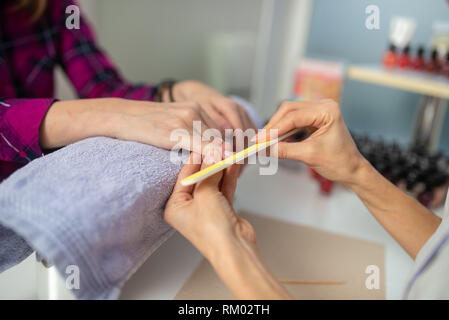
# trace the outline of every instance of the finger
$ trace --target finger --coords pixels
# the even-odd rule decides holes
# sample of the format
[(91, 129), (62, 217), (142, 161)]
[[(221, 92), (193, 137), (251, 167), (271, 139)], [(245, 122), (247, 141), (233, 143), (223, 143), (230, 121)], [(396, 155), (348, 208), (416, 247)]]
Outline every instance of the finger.
[(237, 104), (234, 101), (225, 99), (215, 99), (213, 104), (220, 112), (231, 124), (233, 129), (235, 129), (239, 128), (243, 129), (244, 126), (239, 112)]
[(216, 136), (211, 137), (213, 141), (207, 140), (203, 140), (203, 137), (205, 137), (205, 131), (210, 129), (208, 125), (202, 121), (198, 124), (193, 124), (186, 123), (186, 127), (188, 128), (188, 136), (183, 136), (181, 143), (182, 148), (200, 154), (204, 154), (204, 153), (209, 145), (215, 146), (217, 148), (222, 148), (223, 140), (220, 136), (220, 133)]
[(222, 144), (210, 143), (204, 148), (203, 154), (202, 152), (203, 158), (202, 169), (203, 169), (214, 164), (219, 162), (223, 159), (224, 155), (224, 149)]
[(281, 104), (281, 105), (277, 111), (270, 120), (264, 127), (264, 129), (268, 129), (275, 123), (279, 122), (285, 115), (286, 114), (292, 111), (300, 109), (309, 106), (314, 105), (315, 107), (318, 103), (319, 102), (299, 101), (289, 101)]
[(237, 104), (240, 115), (243, 120), (244, 129), (246, 130), (247, 129), (252, 128), (250, 129), (255, 129), (256, 127), (255, 125), (249, 116), (244, 107), (239, 104)]
[(265, 131), (259, 132), (256, 138), (258, 142), (264, 141), (281, 136), (290, 131), (299, 128), (310, 127), (314, 127), (318, 128), (325, 123), (323, 117), (325, 117), (324, 113), (320, 109), (312, 107), (302, 107), (304, 108), (294, 109), (284, 114), (282, 118), (277, 121), (274, 121), (268, 128), (264, 128)]
[(238, 165), (233, 165), (225, 170), (225, 171), (221, 188), (221, 191), (223, 194), (227, 199), (231, 205), (233, 204), (234, 194), (236, 189), (238, 177), (239, 177), (241, 169), (244, 166)]
[(232, 124), (221, 114), (219, 110), (217, 110), (215, 106), (209, 103), (204, 103), (206, 104), (202, 104), (203, 109), (207, 112), (209, 116), (213, 119), (218, 126), (218, 127), (222, 132), (224, 135), (224, 130), (227, 129), (232, 129)]
[(220, 130), (222, 130), (221, 129), (217, 122), (211, 117), (210, 116), (202, 106), (200, 110), (200, 112), (199, 110), (202, 120), (209, 128), (214, 128)]
[[(307, 141), (292, 143), (286, 142), (279, 142), (277, 145), (277, 157), (281, 159), (292, 159), (300, 161), (306, 164), (310, 164), (310, 159), (312, 158), (313, 148), (313, 144)], [(276, 157), (276, 154), (273, 154), (273, 150), (270, 150), (270, 157)]]
[[(219, 138), (214, 138), (212, 142), (208, 141), (202, 141), (202, 133), (196, 130), (191, 128), (185, 127), (186, 129), (180, 133), (179, 131), (177, 148), (181, 148), (192, 152), (199, 155), (202, 155), (207, 149), (209, 145), (213, 145), (217, 148), (222, 148), (222, 140)], [(197, 157), (195, 157), (194, 162), (197, 164), (201, 164), (201, 156)]]
[[(223, 171), (220, 171), (208, 178), (198, 183), (194, 193), (198, 196), (207, 195), (207, 194), (219, 192), (219, 188), (220, 182), (223, 176)], [(214, 157), (210, 157), (206, 156), (203, 160), (203, 165), (202, 163), (201, 169), (207, 168), (209, 166), (220, 161), (221, 157), (218, 157), (216, 153)]]
[(192, 152), (187, 163), (184, 166), (179, 173), (177, 181), (173, 190), (173, 194), (184, 193), (192, 194), (194, 185), (188, 186), (184, 186), (181, 184), (181, 180), (199, 171), (201, 164), (199, 163), (195, 163), (194, 159), (196, 155)]

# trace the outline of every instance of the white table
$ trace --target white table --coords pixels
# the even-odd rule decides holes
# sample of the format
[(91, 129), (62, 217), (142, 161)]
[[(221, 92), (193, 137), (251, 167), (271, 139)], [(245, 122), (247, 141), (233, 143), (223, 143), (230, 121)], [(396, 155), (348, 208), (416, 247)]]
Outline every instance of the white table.
[[(304, 167), (297, 169), (291, 169), (281, 166), (275, 176), (260, 176), (256, 164), (246, 168), (240, 180), (237, 192), (236, 207), (264, 215), (337, 233), (383, 244), (386, 250), (386, 287), (387, 299), (400, 299), (408, 274), (413, 262), (397, 243), (383, 229), (354, 195), (340, 186), (335, 187), (331, 196), (320, 195), (318, 184), (308, 174)], [(122, 299), (172, 299), (201, 260), (201, 255), (180, 234), (176, 234), (155, 252), (123, 288)], [(13, 290), (0, 290), (0, 298), (36, 298), (36, 284), (32, 282), (35, 265), (31, 259), (0, 276), (0, 288), (13, 288)]]
[[(320, 195), (318, 183), (310, 178), (304, 167), (298, 170), (281, 167), (275, 176), (260, 176), (256, 165), (247, 167), (239, 182), (236, 203), (236, 207), (276, 218), (374, 242), (384, 244), (386, 252), (386, 289), (387, 299), (400, 299), (409, 271), (412, 267), (413, 261), (384, 229), (377, 222), (354, 194), (340, 186), (335, 187), (331, 196)], [(154, 255), (147, 262), (130, 280), (124, 288), (122, 298), (127, 299), (172, 299), (176, 293), (200, 261), (201, 257), (198, 252), (178, 234), (171, 239)]]

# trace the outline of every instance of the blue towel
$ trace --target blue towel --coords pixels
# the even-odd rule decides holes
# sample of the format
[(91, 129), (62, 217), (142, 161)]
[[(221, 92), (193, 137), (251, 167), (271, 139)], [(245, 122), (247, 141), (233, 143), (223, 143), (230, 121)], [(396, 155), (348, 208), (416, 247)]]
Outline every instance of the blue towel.
[[(1, 259), (3, 269), (24, 258), (32, 251), (24, 246), (24, 240), (28, 243), (48, 261), (55, 265), (61, 275), (66, 276), (67, 267), (73, 265), (79, 268), (80, 288), (72, 290), (76, 297), (82, 299), (112, 299), (117, 298), (124, 283), (132, 274), (174, 231), (162, 219), (164, 206), (171, 192), (182, 164), (174, 164), (169, 161), (169, 151), (133, 142), (125, 142), (103, 137), (97, 137), (81, 141), (34, 161), (15, 173), (0, 185), (0, 223), (4, 226), (0, 231), (2, 240), (7, 236), (13, 236), (8, 246), (2, 241), (2, 254), (15, 260), (9, 261)], [(10, 233), (12, 228), (20, 237)]]
[[(33, 161), (0, 184), (0, 272), (20, 262), (35, 250), (47, 261), (54, 265), (63, 277), (67, 277), (66, 271), (78, 266), (80, 286), (72, 291), (78, 299), (117, 299), (124, 283), (163, 242), (175, 232), (163, 221), (162, 215), (165, 204), (170, 195), (182, 165), (170, 162), (170, 151), (134, 142), (126, 142), (103, 137), (97, 137), (84, 140)], [(257, 124), (262, 125), (251, 107), (243, 100), (234, 98), (248, 110)]]

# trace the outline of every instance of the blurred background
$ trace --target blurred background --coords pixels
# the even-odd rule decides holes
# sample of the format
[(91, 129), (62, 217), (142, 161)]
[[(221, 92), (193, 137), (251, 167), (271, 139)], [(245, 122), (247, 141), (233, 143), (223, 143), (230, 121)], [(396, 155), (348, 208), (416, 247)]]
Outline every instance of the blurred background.
[[(80, 0), (81, 8), (95, 27), (100, 43), (112, 57), (125, 76), (133, 81), (154, 83), (166, 78), (185, 79), (195, 79), (208, 83), (224, 93), (235, 93), (251, 100), (264, 117), (269, 117), (276, 109), (281, 101), (293, 97), (295, 67), (305, 56), (342, 62), (347, 66), (353, 64), (380, 64), (383, 53), (388, 49), (391, 20), (396, 16), (409, 17), (417, 21), (412, 41), (414, 46), (423, 45), (430, 51), (435, 22), (449, 20), (449, 6), (445, 0), (430, 0), (424, 5), (422, 0), (348, 0), (340, 1), (318, 0), (241, 0), (136, 0), (125, 2), (118, 0)], [(365, 83), (345, 77), (341, 101), (343, 113), (349, 127), (353, 130), (398, 141), (403, 145), (409, 142), (420, 99), (420, 94)], [(380, 29), (371, 30), (365, 27), (366, 7), (373, 4), (379, 7)], [(449, 123), (445, 120), (438, 149), (449, 151)], [(69, 85), (60, 84), (60, 97), (70, 97)]]
[[(265, 120), (269, 118), (284, 100), (332, 98), (340, 102), (344, 118), (361, 151), (378, 170), (394, 183), (430, 208), (440, 213), (449, 180), (449, 115), (446, 110), (449, 93), (449, 5), (446, 0), (137, 0), (80, 0), (81, 8), (95, 29), (100, 43), (127, 79), (135, 82), (156, 83), (167, 78), (200, 80), (226, 94), (236, 94), (250, 101)], [(238, 208), (383, 244), (386, 249), (386, 298), (400, 299), (412, 261), (399, 246), (379, 225), (355, 196), (305, 168), (282, 162), (280, 171), (274, 176), (261, 177), (256, 169), (249, 166), (241, 177), (236, 195)], [(199, 261), (200, 255), (179, 236), (160, 249), (159, 257), (150, 259), (125, 287), (123, 298), (172, 298)], [(0, 276), (0, 286), (17, 288), (10, 292), (0, 291), (0, 298), (35, 298), (36, 294), (35, 261), (27, 259), (24, 263)], [(57, 89), (59, 99), (69, 99), (74, 97), (71, 87), (59, 71)], [(183, 262), (173, 261), (182, 252)]]

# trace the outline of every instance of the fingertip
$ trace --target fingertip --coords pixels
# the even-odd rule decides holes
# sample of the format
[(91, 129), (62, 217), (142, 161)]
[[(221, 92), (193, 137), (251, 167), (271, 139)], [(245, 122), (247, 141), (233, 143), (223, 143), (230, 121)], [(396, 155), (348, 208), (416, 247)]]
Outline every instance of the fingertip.
[(257, 134), (249, 141), (259, 143), (269, 140), (269, 132), (267, 129), (263, 128), (264, 129), (259, 130)]
[(178, 176), (177, 181), (174, 188), (173, 193), (182, 192), (190, 192), (193, 190), (193, 186), (183, 186), (181, 182), (183, 179), (199, 171), (200, 170), (201, 162), (197, 163), (194, 162), (195, 153), (191, 152), (189, 159), (186, 163), (181, 169)]
[(221, 190), (222, 192), (232, 205), (235, 190), (237, 185), (237, 181), (240, 174), (240, 171), (243, 165), (235, 164), (234, 165), (228, 168), (224, 174)]
[(221, 161), (223, 156), (223, 146), (221, 145), (217, 145), (209, 144), (209, 145), (205, 147), (203, 154), (203, 159), (202, 168), (204, 168), (212, 165)]

